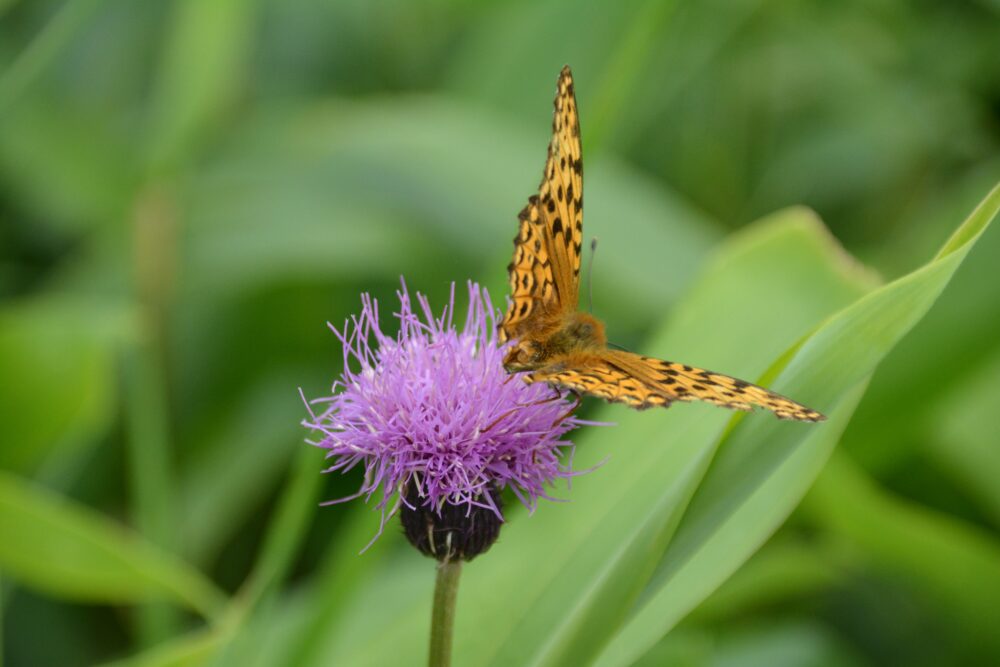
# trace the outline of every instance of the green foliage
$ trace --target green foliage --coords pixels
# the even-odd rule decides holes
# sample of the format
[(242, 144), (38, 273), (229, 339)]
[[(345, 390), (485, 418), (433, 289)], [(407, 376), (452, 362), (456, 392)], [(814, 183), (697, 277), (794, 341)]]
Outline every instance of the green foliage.
[(828, 413), (828, 422), (805, 426), (691, 404), (641, 413), (587, 404), (588, 415), (618, 424), (581, 433), (575, 467), (599, 466), (531, 516), (515, 507), (493, 551), (465, 568), (458, 604), (456, 664), (613, 665), (993, 664), (1000, 660), (992, 610), (1000, 596), (1000, 459), (994, 442), (1000, 395), (1000, 233), (988, 227), (1000, 204), (996, 188), (961, 226), (959, 222), (1000, 179), (995, 3), (946, 4), (632, 0), (596, 7), (570, 2), (140, 2), (0, 2), (0, 651), (8, 664), (244, 665), (417, 664), (425, 655), (433, 570), (391, 530), (362, 556), (378, 518), (365, 506), (316, 507), (357, 487), (357, 476), (323, 477), (321, 455), (302, 444), (300, 385), (308, 396), (324, 392), (339, 369), (340, 352), (324, 324), (355, 313), (361, 290), (389, 298), (400, 276), (438, 302), (452, 281), (478, 280), (501, 300), (516, 212), (538, 181), (548, 129), (552, 85), (561, 64), (573, 65), (580, 100), (587, 178), (586, 234), (601, 239), (593, 271), (593, 305), (617, 344), (760, 381)]
[(0, 480), (0, 527), (5, 538), (0, 559), (5, 571), (18, 580), (66, 598), (106, 602), (129, 602), (158, 596), (167, 597), (207, 616), (219, 614), (224, 601), (222, 594), (199, 574), (152, 548), (111, 521), (37, 489), (14, 477), (4, 475)]

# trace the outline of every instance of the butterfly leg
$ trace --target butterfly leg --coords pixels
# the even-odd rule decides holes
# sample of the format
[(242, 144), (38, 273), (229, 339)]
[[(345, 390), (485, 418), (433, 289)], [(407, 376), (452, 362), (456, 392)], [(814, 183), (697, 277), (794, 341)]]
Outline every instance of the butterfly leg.
[[(515, 412), (519, 409), (525, 407), (531, 407), (561, 399), (560, 395), (557, 394), (552, 397), (535, 401), (531, 403), (521, 404), (517, 407), (507, 411), (498, 417), (488, 426), (481, 431), (481, 433), (487, 432), (496, 426), (501, 421)], [(510, 377), (514, 377), (512, 374)]]
[(554, 428), (558, 427), (561, 423), (574, 414), (582, 402), (583, 396), (576, 392), (569, 392), (575, 395), (576, 399), (570, 409), (566, 413), (561, 416), (554, 422), (552, 427)]

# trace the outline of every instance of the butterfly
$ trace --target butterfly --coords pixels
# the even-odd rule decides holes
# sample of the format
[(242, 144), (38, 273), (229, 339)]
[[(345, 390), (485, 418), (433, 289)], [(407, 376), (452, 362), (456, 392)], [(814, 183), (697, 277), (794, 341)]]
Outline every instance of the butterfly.
[(577, 308), (582, 247), (583, 175), (579, 117), (571, 71), (567, 65), (560, 73), (554, 105), (553, 132), (538, 193), (530, 197), (519, 216), (519, 231), (514, 240), (515, 252), (508, 269), (511, 293), (507, 312), (498, 327), (500, 342), (514, 341), (503, 361), (507, 372), (520, 374), (527, 383), (545, 382), (557, 388), (625, 404), (638, 409), (670, 406), (674, 401), (698, 401), (749, 412), (754, 406), (767, 409), (780, 418), (813, 422), (825, 419), (821, 413), (760, 386), (730, 376), (687, 365), (608, 348), (603, 322)]

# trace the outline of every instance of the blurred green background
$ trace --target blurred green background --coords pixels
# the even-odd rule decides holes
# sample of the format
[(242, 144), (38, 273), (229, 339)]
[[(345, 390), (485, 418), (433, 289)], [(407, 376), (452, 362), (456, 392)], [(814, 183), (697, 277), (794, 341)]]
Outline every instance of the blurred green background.
[[(340, 352), (325, 324), (357, 311), (359, 292), (369, 291), (390, 302), (400, 276), (441, 304), (451, 281), (478, 280), (501, 302), (517, 212), (537, 185), (545, 152), (556, 73), (571, 63), (581, 111), (587, 182), (586, 234), (602, 240), (593, 272), (594, 307), (618, 343), (635, 348), (665, 319), (725, 236), (776, 210), (799, 203), (815, 210), (848, 252), (887, 281), (925, 263), (1000, 176), (1000, 6), (996, 2), (808, 1), (463, 2), (458, 0), (309, 2), (72, 0), (67, 2), (1, 0), (0, 13), (0, 462), (8, 483), (89, 520), (121, 522), (159, 548), (151, 559), (167, 571), (184, 561), (205, 575), (184, 589), (192, 604), (240, 627), (280, 627), (275, 611), (321, 583), (339, 600), (381, 559), (418, 559), (392, 535), (358, 558), (377, 520), (366, 507), (315, 509), (315, 499), (346, 496), (360, 479), (320, 477), (321, 457), (304, 446), (298, 390), (321, 396), (339, 370)], [(932, 310), (882, 364), (838, 447), (838, 455), (798, 510), (745, 567), (677, 627), (642, 664), (739, 665), (998, 664), (1000, 654), (981, 638), (994, 628), (1000, 570), (1000, 229), (983, 237)], [(82, 665), (140, 655), (154, 665), (222, 662), (197, 616), (162, 603), (135, 604), (135, 591), (72, 552), (57, 573), (8, 543), (0, 568), (3, 660), (9, 665)], [(237, 620), (214, 586), (255, 612)], [(184, 640), (191, 663), (172, 663), (165, 648)], [(962, 576), (969, 561), (992, 580)], [(321, 623), (321, 607), (299, 621)], [(852, 508), (873, 522), (861, 527)]]

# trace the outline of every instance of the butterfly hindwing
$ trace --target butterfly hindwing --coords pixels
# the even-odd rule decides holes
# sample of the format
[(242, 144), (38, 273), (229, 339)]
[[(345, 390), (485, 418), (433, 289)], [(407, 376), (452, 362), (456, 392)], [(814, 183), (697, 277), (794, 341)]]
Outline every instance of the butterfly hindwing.
[(667, 407), (675, 399), (644, 382), (616, 364), (601, 352), (588, 353), (574, 353), (552, 360), (548, 365), (522, 375), (527, 383), (544, 382), (558, 388), (567, 389), (579, 394), (593, 396), (612, 402), (621, 402), (638, 409), (656, 406)]
[(503, 340), (519, 337), (531, 329), (531, 319), (539, 317), (540, 313), (558, 311), (558, 299), (549, 248), (548, 236), (537, 205), (537, 197), (533, 197), (519, 214), (519, 231), (514, 240), (515, 250), (513, 259), (508, 268), (511, 291), (511, 300), (506, 314), (500, 326), (500, 332)]

